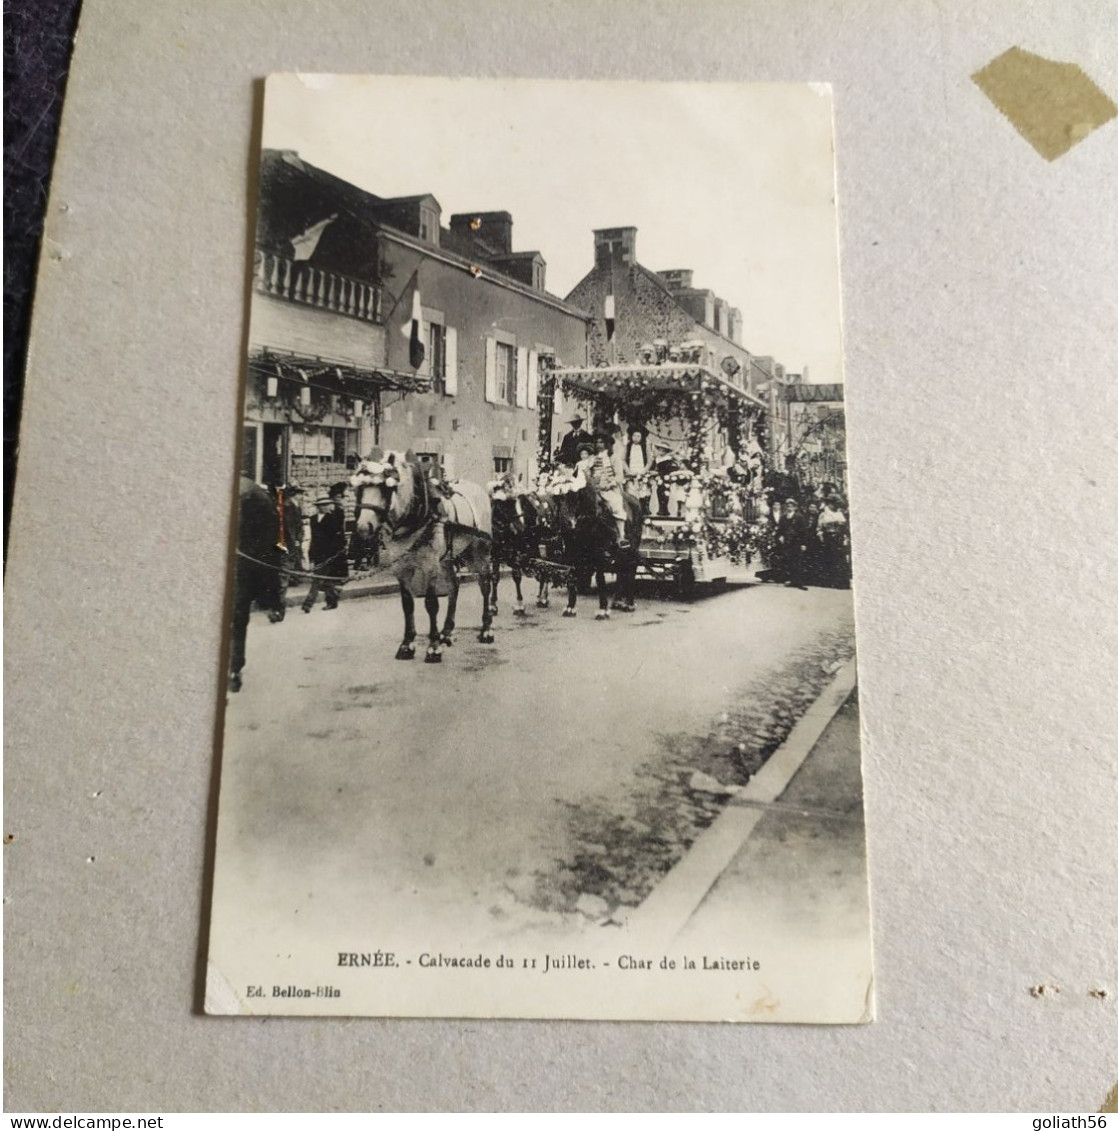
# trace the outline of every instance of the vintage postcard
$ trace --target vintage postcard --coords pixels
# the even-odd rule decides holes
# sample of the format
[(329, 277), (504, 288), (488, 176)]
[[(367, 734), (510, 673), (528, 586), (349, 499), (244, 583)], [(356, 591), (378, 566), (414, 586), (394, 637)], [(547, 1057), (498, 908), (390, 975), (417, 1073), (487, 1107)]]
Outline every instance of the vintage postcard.
[(242, 424), (237, 541), (206, 997), (210, 1013), (857, 1023), (873, 1019), (873, 992), (852, 595), (831, 96), (827, 86), (526, 81), (289, 74), (267, 79)]

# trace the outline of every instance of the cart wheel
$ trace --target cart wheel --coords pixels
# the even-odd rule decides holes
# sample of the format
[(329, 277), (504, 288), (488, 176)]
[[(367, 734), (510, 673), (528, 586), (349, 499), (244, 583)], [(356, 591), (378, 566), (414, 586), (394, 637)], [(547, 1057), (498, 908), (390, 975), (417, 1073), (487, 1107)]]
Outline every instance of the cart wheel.
[(694, 598), (696, 587), (696, 580), (692, 564), (688, 561), (680, 564), (675, 574), (674, 583), (674, 594), (679, 599), (688, 601)]

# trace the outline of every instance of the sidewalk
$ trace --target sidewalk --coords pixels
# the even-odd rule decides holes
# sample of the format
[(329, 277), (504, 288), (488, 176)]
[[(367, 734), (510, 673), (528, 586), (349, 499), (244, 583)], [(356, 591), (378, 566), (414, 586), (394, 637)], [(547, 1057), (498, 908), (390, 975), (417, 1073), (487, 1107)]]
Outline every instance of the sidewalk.
[[(399, 592), (398, 582), (386, 571), (381, 571), (367, 578), (350, 579), (339, 588), (339, 600), (345, 600), (361, 597), (391, 595)], [(309, 591), (309, 583), (290, 584), (285, 597), (285, 605), (290, 608), (301, 604)], [(317, 603), (321, 608), (323, 600), (320, 592)]]
[(739, 795), (731, 798), (723, 812), (627, 921), (630, 928), (655, 935), (664, 946), (695, 944), (705, 939), (731, 937), (744, 918), (776, 928), (783, 924), (800, 935), (808, 932), (846, 935), (866, 922), (868, 913), (860, 759), (859, 713), (853, 660), (843, 668), (778, 749)]

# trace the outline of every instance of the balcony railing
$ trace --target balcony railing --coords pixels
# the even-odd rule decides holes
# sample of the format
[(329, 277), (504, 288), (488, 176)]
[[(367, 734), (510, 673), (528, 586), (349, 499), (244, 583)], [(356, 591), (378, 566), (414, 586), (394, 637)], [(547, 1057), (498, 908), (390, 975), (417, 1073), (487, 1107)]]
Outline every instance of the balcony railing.
[(296, 261), (280, 255), (258, 251), (255, 255), (255, 289), (259, 292), (369, 322), (379, 322), (382, 312), (382, 291), (380, 287), (312, 266), (305, 260)]

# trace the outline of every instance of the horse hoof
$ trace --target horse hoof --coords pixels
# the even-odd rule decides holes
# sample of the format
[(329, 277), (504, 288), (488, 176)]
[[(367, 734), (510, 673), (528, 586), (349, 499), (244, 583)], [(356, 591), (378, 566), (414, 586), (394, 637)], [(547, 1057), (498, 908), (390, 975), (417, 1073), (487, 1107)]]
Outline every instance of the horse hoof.
[(414, 659), (415, 651), (414, 646), (402, 645), (398, 649), (395, 658), (398, 660), (410, 660)]
[(442, 662), (442, 657), (440, 653), (435, 651), (428, 651), (425, 656), (425, 663), (434, 664)]
[(452, 647), (454, 643), (453, 637), (449, 634), (445, 633), (440, 636), (440, 644), (445, 647)]
[(578, 614), (575, 609), (570, 607), (564, 609), (562, 616), (567, 617), (574, 617)]
[(526, 610), (522, 608), (515, 608), (513, 616), (522, 618), (526, 616)]
[(479, 633), (478, 638), (478, 642), (486, 644), (492, 644), (494, 641), (494, 634), (491, 632), (483, 632), (485, 631)]
[(595, 620), (599, 621), (610, 620), (610, 613), (607, 611), (599, 611), (595, 616)]
[(549, 607), (549, 602), (544, 600), (537, 600), (536, 605), (537, 608), (545, 609)]
[(495, 603), (491, 605), (490, 610), (491, 615), (495, 617), (498, 613), (498, 607)]
[(229, 674), (228, 685), (228, 690), (235, 693), (240, 691), (242, 687), (242, 678), (240, 672), (235, 672)]

